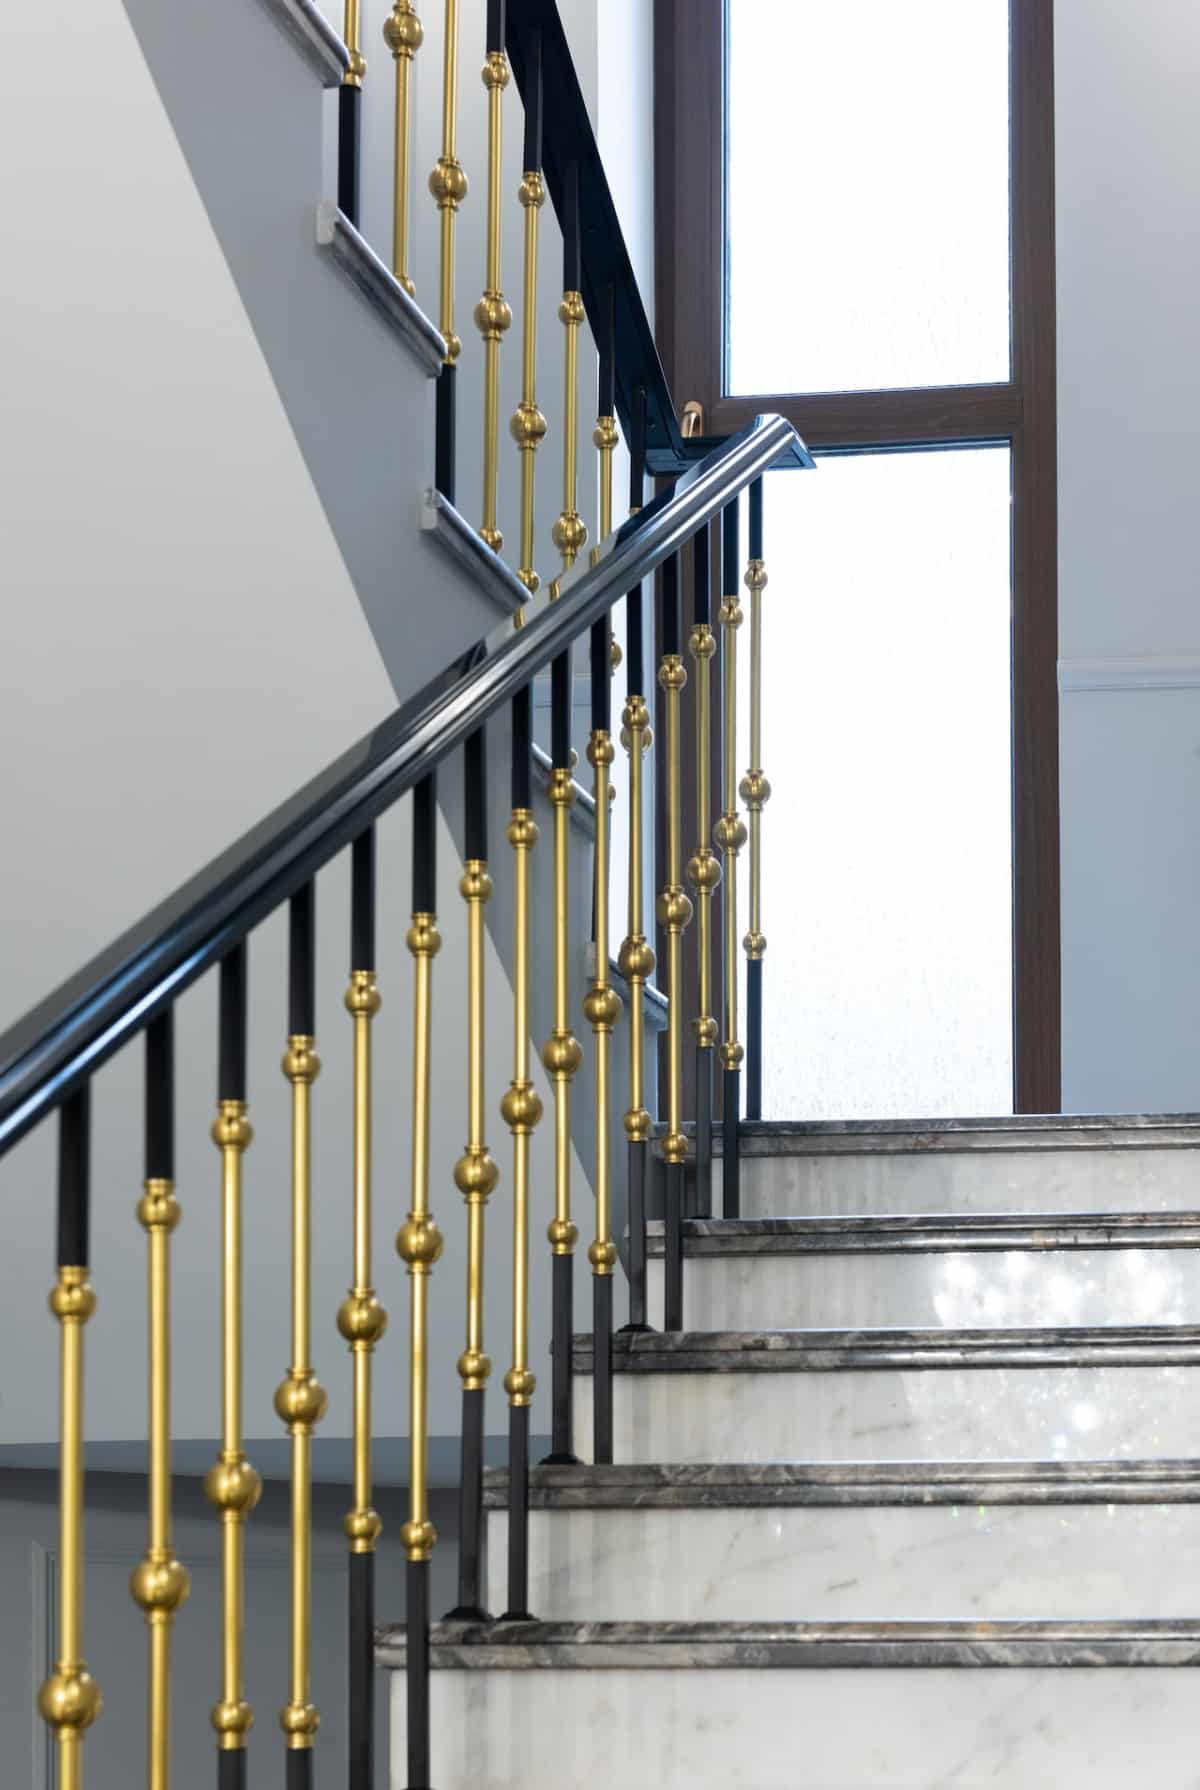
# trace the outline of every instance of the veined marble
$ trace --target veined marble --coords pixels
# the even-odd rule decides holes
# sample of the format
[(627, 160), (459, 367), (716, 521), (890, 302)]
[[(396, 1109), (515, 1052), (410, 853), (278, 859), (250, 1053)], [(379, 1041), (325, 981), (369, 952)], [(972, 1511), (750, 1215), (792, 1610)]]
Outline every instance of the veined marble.
[[(1200, 1559), (1200, 1505), (1194, 1504), (958, 1505), (894, 1508), (765, 1506), (531, 1511), (529, 1540), (531, 1609), (544, 1621), (844, 1621), (973, 1620), (1193, 1616), (1200, 1608), (1200, 1576), (1178, 1570), (1180, 1559)], [(488, 1512), (490, 1609), (503, 1609), (506, 1593), (508, 1512)]]
[[(691, 1330), (736, 1330), (750, 1327), (1007, 1326), (1130, 1324), (1197, 1324), (1200, 1320), (1200, 1250), (1116, 1248), (1091, 1250), (932, 1251), (928, 1253), (754, 1253), (688, 1254), (684, 1266), (684, 1328)], [(648, 1263), (649, 1322), (661, 1327), (663, 1312), (663, 1263), (660, 1257)]]
[[(743, 1790), (857, 1790), (885, 1784), (892, 1790), (1121, 1790), (1152, 1781), (1155, 1790), (1194, 1790), (1200, 1778), (1192, 1742), (1195, 1690), (1193, 1673), (1112, 1666), (1099, 1671), (797, 1670), (434, 1671), (432, 1682), (433, 1781), (440, 1790), (686, 1790), (719, 1783)], [(404, 1673), (392, 1673), (391, 1785), (406, 1787)]]
[[(900, 1212), (1066, 1212), (1191, 1210), (1200, 1202), (1200, 1128), (1186, 1131), (1190, 1144), (1141, 1141), (1143, 1133), (1131, 1131), (1120, 1145), (1092, 1133), (1033, 1132), (1018, 1138), (947, 1132), (905, 1134), (884, 1148), (863, 1147), (853, 1133), (821, 1139), (785, 1134), (747, 1137), (742, 1164), (741, 1210), (743, 1217)], [(719, 1216), (720, 1171), (714, 1179)]]
[[(631, 1462), (722, 1462), (904, 1460), (1184, 1458), (1195, 1450), (1200, 1379), (1195, 1369), (1181, 1366), (1104, 1366), (1028, 1368), (1004, 1367), (817, 1372), (618, 1373), (614, 1382), (614, 1459)], [(575, 1378), (575, 1451), (582, 1460), (591, 1460), (592, 1390), (588, 1375)]]

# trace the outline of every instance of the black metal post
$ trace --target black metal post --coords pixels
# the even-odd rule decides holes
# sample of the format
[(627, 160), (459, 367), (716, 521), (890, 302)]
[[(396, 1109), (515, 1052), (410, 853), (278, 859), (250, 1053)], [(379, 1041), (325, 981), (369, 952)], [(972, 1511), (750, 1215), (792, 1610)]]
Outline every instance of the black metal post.
[(407, 1790), (430, 1790), (431, 1762), (429, 1623), (430, 1600), (429, 1587), (430, 1562), (409, 1560), (406, 1565), (406, 1687), (407, 1709)]
[(762, 1030), (763, 958), (749, 958), (746, 968), (747, 974), (746, 1119), (759, 1120), (762, 1116)]
[(360, 84), (347, 79), (339, 88), (337, 201), (339, 208), (352, 224), (358, 226), (360, 218), (361, 119), (362, 89)]
[(724, 1219), (740, 1218), (740, 1071), (735, 1068), (726, 1068), (723, 1073), (723, 1098), (724, 1104), (722, 1124), (723, 1157), (722, 1208)]
[(466, 1388), (462, 1396), (459, 1569), (457, 1603), (447, 1616), (450, 1621), (484, 1622), (491, 1619), (481, 1596), (483, 1525), (482, 1480), (483, 1466), (485, 1395), (483, 1388)]
[(234, 1750), (219, 1750), (217, 1756), (217, 1782), (218, 1790), (246, 1790), (246, 1767), (247, 1755), (244, 1747)]
[(435, 484), (438, 491), (451, 503), (455, 503), (456, 431), (456, 363), (443, 363), (437, 382), (436, 392), (435, 441)]
[(664, 1327), (668, 1331), (680, 1331), (683, 1326), (683, 1211), (685, 1164), (668, 1162), (665, 1173)]
[(374, 1790), (374, 1702), (375, 1680), (374, 1640), (375, 1618), (375, 1554), (352, 1552), (348, 1556), (348, 1733), (349, 1761), (348, 1782), (351, 1790)]
[(530, 1405), (510, 1405), (509, 1422), (508, 1561), (508, 1584), (507, 1605), (502, 1621), (529, 1621), (529, 1441)]
[[(746, 1041), (746, 1119), (761, 1120), (762, 1111), (763, 999), (763, 946), (759, 941), (752, 946), (748, 945)], [(760, 477), (750, 485), (748, 504), (748, 552), (753, 569), (756, 562), (761, 566), (764, 555), (763, 504), (763, 482)], [(751, 791), (751, 816), (752, 892), (759, 890), (761, 874), (761, 791)], [(761, 778), (763, 768), (752, 761), (749, 785), (755, 773)], [(760, 667), (752, 661), (751, 674), (754, 679), (761, 676)], [(752, 587), (752, 604), (760, 602), (761, 593)], [(751, 912), (751, 931), (758, 916)], [(752, 634), (752, 654), (757, 649)], [(754, 811), (755, 800), (759, 811)], [(755, 619), (752, 612), (752, 630)]]

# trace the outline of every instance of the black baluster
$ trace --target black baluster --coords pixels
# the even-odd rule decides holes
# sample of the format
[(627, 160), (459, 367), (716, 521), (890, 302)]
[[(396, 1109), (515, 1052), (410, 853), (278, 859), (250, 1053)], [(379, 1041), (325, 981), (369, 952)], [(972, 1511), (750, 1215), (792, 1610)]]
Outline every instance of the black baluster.
[[(656, 967), (653, 950), (645, 934), (643, 857), (645, 846), (645, 809), (643, 799), (643, 767), (650, 722), (645, 675), (643, 592), (640, 582), (626, 598), (627, 698), (623, 719), (630, 755), (630, 860), (629, 927), (618, 964), (630, 985), (631, 1067), (630, 1103), (625, 1122), (628, 1139), (629, 1319), (625, 1332), (647, 1331), (647, 1294), (646, 1183), (652, 1121), (646, 1103), (644, 1063), (644, 986)], [(646, 428), (646, 392), (639, 388), (634, 400), (630, 446), (630, 513), (637, 514), (643, 506)]]
[(668, 1113), (664, 1149), (666, 1157), (665, 1192), (664, 1329), (682, 1329), (683, 1269), (682, 1232), (686, 1144), (682, 1128), (682, 936), (691, 915), (691, 905), (683, 887), (680, 696), (686, 677), (681, 654), (681, 627), (678, 554), (671, 555), (663, 564), (662, 660), (659, 669), (666, 754), (667, 859), (665, 881), (658, 905), (658, 918), (667, 935), (668, 1007)]
[(347, 78), (339, 88), (337, 201), (339, 208), (352, 224), (358, 227), (360, 216), (361, 121), (362, 91), (360, 82)]
[(710, 801), (712, 666), (716, 643), (711, 624), (710, 569), (710, 535), (706, 524), (693, 540), (694, 596), (691, 648), (695, 664), (697, 726), (696, 730), (697, 848), (688, 868), (694, 892), (697, 921), (698, 1006), (695, 1052), (696, 1119), (695, 1130), (695, 1181), (688, 1209), (691, 1216), (708, 1217), (712, 1215), (712, 1152), (714, 1061), (718, 1035), (713, 988), (714, 965), (712, 907), (720, 875), (719, 861), (710, 844), (712, 821)]
[(761, 594), (766, 582), (763, 567), (763, 480), (756, 479), (749, 489), (749, 550), (750, 566), (747, 578), (751, 594), (751, 766), (740, 790), (750, 811), (751, 897), (750, 925), (745, 942), (747, 961), (746, 1119), (762, 1119), (763, 991), (763, 954), (766, 942), (761, 931), (761, 816), (769, 790), (761, 765)]
[(737, 808), (738, 785), (736, 765), (737, 639), (743, 617), (739, 602), (739, 504), (737, 498), (724, 507), (722, 522), (722, 602), (720, 613), (724, 683), (722, 709), (722, 811), (714, 830), (715, 841), (724, 855), (723, 924), (720, 930), (721, 981), (724, 991), (721, 1055), (723, 1065), (722, 1144), (722, 1215), (728, 1219), (740, 1217), (740, 1114), (741, 1064), (744, 1054), (738, 1035), (739, 942), (737, 935), (737, 888), (738, 856), (748, 834)]
[(466, 1345), (457, 1365), (462, 1385), (462, 1422), (458, 1599), (450, 1620), (489, 1620), (482, 1598), (483, 1468), (486, 1386), (492, 1366), (483, 1349), (484, 1216), (488, 1198), (499, 1176), (484, 1139), (484, 907), (491, 888), (488, 870), (486, 731), (480, 727), (464, 742), (464, 871), (459, 888), (467, 907), (468, 957), (467, 1143), (455, 1169), (455, 1180), (467, 1206), (468, 1241)]

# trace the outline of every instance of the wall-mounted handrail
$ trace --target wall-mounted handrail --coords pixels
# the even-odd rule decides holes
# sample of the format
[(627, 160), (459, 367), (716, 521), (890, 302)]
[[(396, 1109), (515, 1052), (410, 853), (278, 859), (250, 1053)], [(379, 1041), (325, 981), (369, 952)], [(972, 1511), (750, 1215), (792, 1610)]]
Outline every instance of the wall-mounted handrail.
[(449, 668), (0, 1036), (0, 1154), (13, 1144), (250, 931), (512, 697), (761, 474), (785, 457), (810, 465), (806, 449), (790, 422), (771, 415), (758, 419), (680, 477), (678, 484), (602, 543), (596, 563), (563, 577), (561, 599), (541, 608), (526, 627)]

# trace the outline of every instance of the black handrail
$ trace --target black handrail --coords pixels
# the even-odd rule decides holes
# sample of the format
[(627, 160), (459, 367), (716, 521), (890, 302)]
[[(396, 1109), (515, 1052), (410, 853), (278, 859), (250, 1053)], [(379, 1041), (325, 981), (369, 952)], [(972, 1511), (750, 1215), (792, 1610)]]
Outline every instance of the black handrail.
[[(675, 477), (704, 458), (715, 442), (685, 441), (632, 265), (571, 53), (555, 0), (509, 0), (506, 28), (507, 53), (523, 102), (530, 100), (530, 46), (534, 34), (540, 34), (543, 172), (561, 226), (565, 215), (566, 169), (573, 164), (578, 168), (578, 199), (581, 228), (581, 290), (588, 316), (598, 318), (610, 292), (613, 304), (616, 406), (626, 441), (632, 440), (639, 392), (645, 396), (645, 464), (650, 476)], [(781, 465), (805, 464), (784, 453)]]
[(514, 695), (743, 489), (782, 458), (812, 464), (792, 424), (773, 415), (756, 419), (600, 546), (597, 564), (564, 577), (560, 601), (545, 605), (528, 625), (450, 667), (9, 1029), (0, 1039), (0, 1155), (245, 936)]

